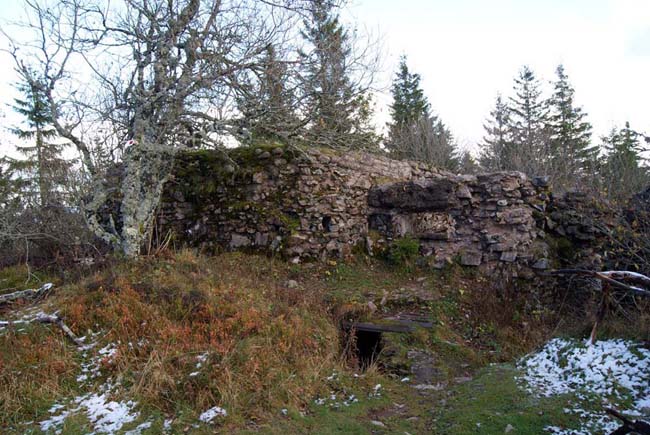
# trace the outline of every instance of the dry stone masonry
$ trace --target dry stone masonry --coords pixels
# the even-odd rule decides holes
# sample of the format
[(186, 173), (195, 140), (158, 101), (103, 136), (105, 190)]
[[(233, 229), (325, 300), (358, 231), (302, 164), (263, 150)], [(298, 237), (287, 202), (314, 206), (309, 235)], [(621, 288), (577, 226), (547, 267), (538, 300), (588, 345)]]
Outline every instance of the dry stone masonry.
[(371, 208), (369, 216), (369, 230), (378, 232), (381, 236), (393, 239), (404, 237), (414, 237), (419, 241), (421, 254), (429, 259), (429, 264), (435, 267), (441, 267), (455, 260), (466, 266), (476, 266), (487, 265), (493, 269), (503, 263), (545, 268), (548, 261), (548, 248), (539, 236), (543, 235), (535, 220), (544, 212), (549, 198), (545, 190), (546, 183), (539, 179), (537, 183), (530, 182), (522, 173), (497, 173), (474, 176), (449, 176), (444, 178), (401, 182), (376, 186), (369, 191), (368, 201)]
[(292, 259), (318, 259), (327, 257), (348, 255), (353, 247), (365, 242), (368, 225), (368, 191), (374, 185), (401, 180), (424, 179), (443, 176), (442, 172), (423, 164), (398, 161), (363, 153), (340, 154), (329, 150), (290, 150), (280, 146), (267, 147), (252, 149), (236, 149), (225, 156), (215, 152), (202, 151), (185, 153), (178, 157), (175, 173), (165, 189), (158, 222), (166, 230), (171, 229), (180, 240), (186, 243), (233, 248), (254, 248), (280, 252)]
[(499, 173), (474, 176), (457, 176), (421, 163), (391, 160), (385, 157), (359, 152), (341, 153), (326, 149), (295, 150), (279, 146), (234, 149), (226, 155), (215, 151), (196, 151), (183, 153), (177, 158), (174, 173), (165, 188), (157, 220), (158, 232), (173, 232), (177, 241), (187, 245), (232, 249), (250, 249), (281, 253), (293, 262), (348, 256), (356, 247), (377, 254), (398, 239), (411, 238), (418, 240), (423, 261), (435, 268), (457, 260), (463, 265), (494, 268), (507, 267), (515, 272), (547, 267), (548, 249), (538, 225), (548, 202), (545, 180), (529, 180), (521, 173)]

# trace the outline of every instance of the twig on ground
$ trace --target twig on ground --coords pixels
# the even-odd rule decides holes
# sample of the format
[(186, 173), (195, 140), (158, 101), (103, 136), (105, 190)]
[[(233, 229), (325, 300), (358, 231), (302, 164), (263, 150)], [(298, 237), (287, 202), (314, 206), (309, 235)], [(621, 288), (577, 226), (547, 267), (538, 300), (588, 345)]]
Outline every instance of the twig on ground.
[(550, 271), (542, 274), (551, 276), (560, 275), (581, 275), (594, 277), (610, 284), (613, 286), (633, 293), (642, 296), (650, 297), (650, 290), (639, 287), (626, 284), (618, 280), (623, 280), (635, 282), (650, 287), (650, 278), (638, 273), (625, 271), (595, 271), (579, 269), (560, 269)]
[(63, 321), (61, 317), (57, 313), (51, 314), (39, 313), (35, 318), (27, 320), (5, 321), (0, 321), (0, 328), (7, 327), (11, 327), (15, 325), (26, 324), (30, 323), (53, 324), (58, 326), (77, 346), (83, 346), (83, 341), (75, 335), (72, 331)]
[(51, 283), (47, 283), (37, 289), (30, 289), (18, 291), (6, 294), (0, 295), (0, 305), (19, 299), (33, 299), (38, 297), (50, 290), (54, 285)]

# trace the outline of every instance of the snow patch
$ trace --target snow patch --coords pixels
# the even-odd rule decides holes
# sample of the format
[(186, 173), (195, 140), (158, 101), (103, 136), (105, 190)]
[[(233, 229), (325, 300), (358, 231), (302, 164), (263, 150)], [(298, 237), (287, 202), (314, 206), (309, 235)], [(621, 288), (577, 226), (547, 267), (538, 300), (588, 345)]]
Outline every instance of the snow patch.
[(142, 431), (151, 427), (152, 426), (152, 422), (144, 422), (136, 427), (135, 429), (127, 431), (124, 435), (140, 435)]
[(86, 414), (89, 420), (93, 425), (95, 430), (99, 433), (114, 433), (120, 429), (124, 424), (132, 422), (138, 417), (138, 413), (134, 413), (133, 409), (136, 405), (134, 401), (120, 402), (112, 401), (108, 399), (108, 393), (100, 394), (91, 394), (80, 398), (78, 409), (85, 408)]
[[(80, 396), (74, 399), (73, 403), (77, 405), (71, 409), (62, 411), (59, 415), (55, 415), (44, 421), (40, 422), (40, 428), (44, 432), (54, 429), (56, 434), (60, 434), (63, 423), (70, 415), (78, 413), (84, 413), (93, 427), (93, 433), (103, 434), (101, 433), (112, 434), (121, 429), (123, 425), (135, 421), (140, 414), (134, 411), (136, 403), (132, 401), (114, 401), (109, 399), (110, 393), (111, 392), (107, 391), (101, 394), (93, 393)], [(61, 405), (56, 405), (52, 408), (55, 412), (61, 409)], [(132, 432), (132, 435), (139, 433), (139, 432)], [(113, 388), (107, 388), (108, 391)]]
[[(58, 435), (62, 431), (61, 427), (66, 419), (71, 415), (83, 413), (87, 418), (93, 429), (93, 434), (113, 434), (120, 430), (123, 426), (136, 420), (140, 414), (134, 410), (137, 404), (133, 401), (117, 401), (111, 399), (118, 387), (110, 379), (98, 387), (95, 392), (84, 394), (64, 403), (56, 403), (49, 410), (51, 417), (39, 423), (42, 431), (47, 432), (52, 430)], [(101, 375), (101, 363), (113, 360), (118, 350), (118, 346), (114, 343), (110, 343), (98, 350), (93, 357), (89, 358), (88, 352), (95, 346), (96, 342), (84, 347), (82, 355), (84, 359), (81, 364), (81, 372), (76, 379), (78, 383), (83, 384), (92, 382)], [(129, 435), (137, 435), (143, 430), (151, 426), (151, 422), (145, 422), (128, 432)], [(94, 339), (97, 334), (93, 334)]]
[(204, 363), (206, 363), (207, 360), (209, 356), (209, 352), (205, 352), (205, 353), (198, 355), (196, 358), (198, 362), (197, 361), (196, 368), (198, 369), (202, 367)]
[(219, 417), (223, 417), (227, 416), (227, 411), (220, 407), (216, 406), (209, 409), (204, 412), (199, 416), (199, 420), (205, 423), (211, 423), (214, 418)]
[(583, 423), (581, 428), (571, 430), (553, 426), (545, 428), (551, 433), (558, 435), (572, 434), (576, 435), (611, 432), (618, 427), (618, 423), (604, 414), (604, 410), (596, 412), (588, 410), (586, 405), (591, 401), (593, 409), (594, 397), (602, 401), (607, 405), (617, 407), (617, 401), (628, 401), (632, 403), (631, 409), (623, 410), (624, 414), (639, 416), (647, 415), (650, 401), (650, 351), (633, 342), (622, 340), (603, 340), (591, 345), (573, 340), (556, 338), (550, 341), (538, 352), (522, 359), (517, 365), (525, 374), (519, 379), (524, 387), (529, 393), (546, 397), (565, 394), (572, 394), (578, 399), (563, 411), (568, 414), (577, 415)]
[[(84, 383), (88, 381), (91, 381), (100, 376), (100, 370), (102, 361), (108, 362), (112, 361), (117, 353), (117, 345), (113, 343), (110, 343), (97, 351), (97, 355), (89, 360), (86, 360), (81, 364), (81, 372), (76, 379), (78, 383)], [(93, 348), (93, 346), (83, 348), (83, 356), (85, 360), (88, 357), (87, 351)]]

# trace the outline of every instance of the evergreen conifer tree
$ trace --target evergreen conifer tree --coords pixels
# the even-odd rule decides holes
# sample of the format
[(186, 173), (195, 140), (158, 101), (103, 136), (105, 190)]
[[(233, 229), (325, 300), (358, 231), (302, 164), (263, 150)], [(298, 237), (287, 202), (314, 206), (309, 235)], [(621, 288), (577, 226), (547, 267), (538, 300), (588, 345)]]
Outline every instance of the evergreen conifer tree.
[(514, 96), (510, 98), (509, 111), (512, 139), (515, 144), (512, 157), (513, 169), (519, 170), (529, 175), (538, 175), (546, 172), (549, 160), (548, 132), (546, 127), (547, 119), (547, 112), (545, 102), (542, 98), (540, 84), (534, 73), (528, 66), (524, 66), (515, 80), (514, 89)]
[(549, 130), (551, 167), (556, 183), (567, 186), (574, 183), (592, 167), (597, 152), (596, 148), (591, 146), (591, 124), (585, 120), (586, 116), (581, 107), (576, 107), (574, 103), (574, 90), (569, 81), (563, 66), (559, 65), (556, 70), (556, 79), (553, 83), (553, 92), (548, 101), (549, 111), (548, 126)]
[(25, 200), (41, 207), (49, 205), (60, 200), (57, 193), (57, 188), (65, 184), (67, 170), (71, 164), (60, 156), (65, 145), (51, 142), (58, 135), (52, 125), (52, 119), (42, 84), (38, 82), (34, 83), (24, 82), (16, 86), (23, 96), (14, 100), (13, 109), (24, 117), (23, 125), (12, 128), (12, 132), (25, 142), (30, 142), (32, 144), (17, 146), (18, 151), (24, 156), (24, 160), (14, 161), (13, 165), (22, 175), (23, 180), (30, 186), (23, 191)]
[(395, 78), (391, 89), (393, 100), (390, 110), (392, 121), (388, 124), (389, 132), (386, 147), (394, 158), (424, 161), (451, 171), (458, 171), (460, 163), (460, 159), (457, 153), (451, 132), (437, 116), (431, 114), (430, 105), (420, 86), (420, 76), (409, 71), (404, 55), (400, 60), (399, 70)]
[(406, 61), (406, 56), (401, 56), (400, 61), (399, 70), (393, 83), (391, 90), (393, 98), (393, 102), (390, 107), (390, 111), (392, 122), (388, 125), (392, 129), (398, 130), (403, 127), (411, 124), (415, 122), (420, 118), (428, 116), (430, 111), (430, 105), (420, 86), (420, 75), (409, 71)]
[(271, 44), (267, 47), (262, 63), (262, 67), (254, 81), (248, 81), (240, 88), (241, 94), (237, 101), (244, 118), (244, 126), (249, 129), (250, 139), (254, 142), (261, 140), (284, 140), (295, 132), (299, 123), (295, 111), (296, 104), (294, 90), (290, 88), (289, 71), (286, 63), (279, 58), (276, 47)]
[(479, 162), (482, 168), (492, 171), (517, 170), (515, 155), (515, 145), (513, 141), (510, 120), (510, 110), (499, 94), (496, 99), (494, 108), (490, 113), (490, 117), (484, 125), (486, 133), (481, 144), (481, 153), (479, 157)]
[(27, 183), (19, 174), (20, 163), (15, 160), (8, 157), (2, 157), (0, 160), (0, 214), (6, 216), (10, 215), (20, 208), (21, 204), (21, 193), (25, 190)]
[(304, 50), (298, 51), (301, 62), (305, 69), (302, 90), (307, 102), (306, 111), (311, 120), (311, 127), (307, 135), (312, 140), (324, 145), (354, 148), (373, 148), (377, 146), (377, 139), (370, 125), (371, 109), (370, 99), (350, 78), (349, 62), (353, 52), (349, 33), (339, 21), (339, 17), (332, 2), (325, 0), (314, 0), (311, 4), (309, 16), (304, 22), (303, 38), (313, 48), (308, 53)]
[(629, 122), (626, 122), (625, 127), (619, 130), (613, 128), (609, 135), (602, 138), (602, 146), (606, 152), (604, 160), (602, 175), (608, 194), (613, 198), (627, 197), (645, 188), (649, 181), (648, 169), (642, 165), (640, 134), (629, 127)]

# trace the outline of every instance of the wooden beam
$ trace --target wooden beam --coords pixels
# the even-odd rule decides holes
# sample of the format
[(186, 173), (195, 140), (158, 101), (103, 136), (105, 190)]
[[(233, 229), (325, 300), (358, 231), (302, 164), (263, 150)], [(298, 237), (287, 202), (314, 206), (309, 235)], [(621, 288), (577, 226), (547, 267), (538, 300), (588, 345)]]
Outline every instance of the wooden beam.
[(424, 322), (405, 320), (389, 320), (391, 321), (367, 322), (353, 322), (345, 321), (341, 323), (344, 329), (353, 329), (361, 331), (375, 332), (380, 333), (386, 332), (391, 333), (407, 333), (415, 331), (418, 328), (432, 328), (434, 325), (430, 322)]

